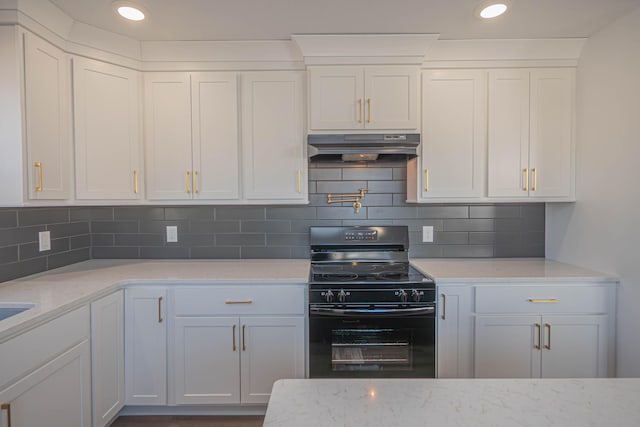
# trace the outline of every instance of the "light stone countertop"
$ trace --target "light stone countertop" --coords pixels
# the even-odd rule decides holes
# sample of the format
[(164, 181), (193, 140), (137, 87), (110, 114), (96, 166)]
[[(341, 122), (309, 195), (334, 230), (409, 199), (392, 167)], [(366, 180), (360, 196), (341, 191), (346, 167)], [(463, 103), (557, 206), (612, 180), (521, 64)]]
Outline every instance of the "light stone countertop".
[(640, 427), (640, 378), (632, 379), (383, 379), (327, 379), (279, 380), (274, 385), (263, 427), (419, 427), (432, 426), (436, 427), (469, 426), (505, 427), (509, 426), (536, 427), (550, 426), (565, 427)]
[(309, 260), (303, 260), (105, 260), (92, 260), (79, 263), (0, 284), (0, 303), (34, 303), (35, 307), (12, 317), (0, 321), (0, 342), (59, 315), (104, 296), (124, 286), (132, 284), (206, 284), (214, 282), (264, 284), (299, 284), (308, 282), (309, 272)]
[(571, 265), (542, 258), (523, 258), (463, 259), (457, 258), (455, 259), (412, 259), (411, 264), (419, 270), (429, 275), (435, 279), (437, 284), (453, 283), (458, 282), (470, 284), (505, 282), (512, 284), (537, 282), (542, 283), (578, 282), (586, 283), (601, 282), (618, 282), (618, 278), (613, 275), (598, 272)]
[[(92, 301), (129, 284), (203, 284), (217, 282), (230, 282), (260, 284), (307, 283), (309, 275), (309, 260), (91, 260), (0, 284), (0, 303), (34, 303), (35, 307), (22, 313), (0, 321), (0, 342), (72, 309)], [(503, 282), (512, 284), (538, 282), (618, 282), (615, 277), (548, 260), (535, 259), (411, 259), (412, 265), (435, 278), (437, 283), (459, 283), (470, 284)]]

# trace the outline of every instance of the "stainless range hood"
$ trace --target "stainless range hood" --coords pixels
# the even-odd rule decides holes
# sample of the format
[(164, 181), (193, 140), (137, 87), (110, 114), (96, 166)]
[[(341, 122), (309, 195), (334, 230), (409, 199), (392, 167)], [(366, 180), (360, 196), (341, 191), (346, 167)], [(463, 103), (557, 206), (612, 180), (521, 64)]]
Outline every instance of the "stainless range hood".
[(393, 161), (410, 159), (417, 156), (420, 142), (420, 134), (342, 134), (320, 135), (308, 135), (308, 150), (310, 161), (371, 161), (375, 160), (382, 161)]

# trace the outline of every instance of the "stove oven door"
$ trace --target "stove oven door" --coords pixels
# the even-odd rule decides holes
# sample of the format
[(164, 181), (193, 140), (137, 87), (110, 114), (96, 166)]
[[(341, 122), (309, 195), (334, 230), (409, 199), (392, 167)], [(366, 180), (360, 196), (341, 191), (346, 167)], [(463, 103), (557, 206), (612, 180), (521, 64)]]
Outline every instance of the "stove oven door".
[(317, 309), (311, 307), (310, 312), (309, 332), (310, 378), (356, 378), (360, 377), (411, 378), (435, 378), (435, 317), (432, 308), (401, 310), (338, 310), (329, 308)]

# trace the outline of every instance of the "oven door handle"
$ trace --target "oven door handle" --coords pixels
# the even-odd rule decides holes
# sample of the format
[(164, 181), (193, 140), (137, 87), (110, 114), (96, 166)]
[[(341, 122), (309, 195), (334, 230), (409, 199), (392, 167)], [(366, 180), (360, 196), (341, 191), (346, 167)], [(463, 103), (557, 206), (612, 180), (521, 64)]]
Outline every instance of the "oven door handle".
[(324, 316), (345, 317), (371, 316), (373, 317), (396, 316), (415, 316), (429, 314), (435, 314), (435, 305), (426, 307), (391, 309), (345, 309), (323, 308), (311, 307), (309, 310), (312, 315)]

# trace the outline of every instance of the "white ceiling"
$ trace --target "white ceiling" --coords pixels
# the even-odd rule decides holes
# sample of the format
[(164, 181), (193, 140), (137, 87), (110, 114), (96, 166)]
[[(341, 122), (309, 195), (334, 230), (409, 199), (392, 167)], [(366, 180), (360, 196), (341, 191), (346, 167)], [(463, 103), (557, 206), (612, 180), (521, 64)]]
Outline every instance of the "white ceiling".
[(587, 37), (617, 18), (640, 6), (640, 0), (511, 0), (513, 7), (507, 14), (492, 21), (481, 21), (474, 16), (474, 10), (484, 0), (130, 0), (145, 8), (150, 14), (149, 19), (142, 22), (128, 22), (116, 15), (112, 8), (112, 0), (49, 0), (75, 20), (139, 40), (286, 40), (293, 34), (404, 33), (439, 33), (443, 39), (500, 38), (546, 38)]

